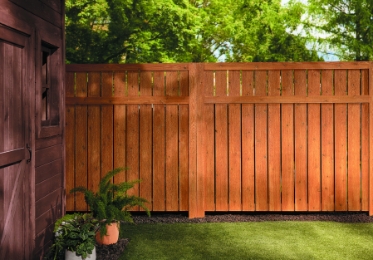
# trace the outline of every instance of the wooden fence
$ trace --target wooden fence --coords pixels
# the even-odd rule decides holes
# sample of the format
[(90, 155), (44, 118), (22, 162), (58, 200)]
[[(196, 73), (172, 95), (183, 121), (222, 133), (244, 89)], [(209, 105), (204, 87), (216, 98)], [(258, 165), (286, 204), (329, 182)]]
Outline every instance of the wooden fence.
[[(373, 215), (373, 200), (371, 171), (373, 146), (369, 131), (373, 128), (372, 107), (372, 62), (333, 62), (329, 63), (241, 63), (185, 64), (109, 65), (66, 65), (66, 191), (76, 186), (85, 186), (94, 190), (103, 174), (116, 167), (127, 166), (128, 170), (119, 176), (115, 177), (114, 181), (142, 179), (142, 183), (131, 192), (148, 199), (150, 211), (188, 211), (190, 218), (203, 217), (205, 212), (228, 211), (258, 212), (274, 211), (279, 212), (304, 211), (363, 211)], [(67, 195), (66, 206), (67, 211), (87, 209), (82, 195)]]

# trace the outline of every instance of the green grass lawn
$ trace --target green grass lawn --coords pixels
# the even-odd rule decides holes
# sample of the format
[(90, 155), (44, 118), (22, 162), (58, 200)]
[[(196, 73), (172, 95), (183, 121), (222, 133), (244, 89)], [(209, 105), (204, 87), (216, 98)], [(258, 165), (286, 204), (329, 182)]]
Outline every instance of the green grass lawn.
[(351, 224), (328, 222), (295, 222), (258, 222), (236, 223), (210, 223), (188, 224), (152, 224), (122, 225), (122, 237), (130, 238), (130, 242), (121, 259), (170, 259), (174, 260), (185, 259), (201, 260), (212, 259), (277, 259), (289, 259), (306, 260), (313, 259), (352, 260), (373, 259), (373, 224)]

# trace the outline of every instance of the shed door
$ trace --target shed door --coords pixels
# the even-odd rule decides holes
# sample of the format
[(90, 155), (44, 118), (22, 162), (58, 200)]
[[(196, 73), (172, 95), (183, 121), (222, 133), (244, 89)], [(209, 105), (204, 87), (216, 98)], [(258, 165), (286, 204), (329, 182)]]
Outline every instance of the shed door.
[(0, 259), (26, 259), (30, 253), (28, 251), (30, 240), (29, 228), (30, 198), (30, 183), (29, 178), (30, 164), (28, 160), (30, 156), (27, 147), (29, 143), (28, 139), (30, 135), (26, 129), (29, 124), (27, 120), (26, 113), (30, 106), (28, 100), (26, 90), (31, 86), (27, 86), (27, 74), (30, 68), (28, 65), (28, 55), (30, 55), (27, 44), (29, 38), (22, 34), (4, 27), (0, 26)]

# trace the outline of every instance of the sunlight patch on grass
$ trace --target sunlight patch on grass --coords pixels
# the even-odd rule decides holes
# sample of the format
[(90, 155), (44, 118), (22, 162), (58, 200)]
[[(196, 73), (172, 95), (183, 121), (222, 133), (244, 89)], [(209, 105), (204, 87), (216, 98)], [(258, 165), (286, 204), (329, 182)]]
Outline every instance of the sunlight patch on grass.
[(249, 222), (245, 223), (211, 223), (189, 224), (154, 224), (122, 225), (122, 237), (130, 238), (130, 242), (121, 259), (227, 259), (337, 259), (373, 259), (373, 224), (351, 224), (328, 222)]

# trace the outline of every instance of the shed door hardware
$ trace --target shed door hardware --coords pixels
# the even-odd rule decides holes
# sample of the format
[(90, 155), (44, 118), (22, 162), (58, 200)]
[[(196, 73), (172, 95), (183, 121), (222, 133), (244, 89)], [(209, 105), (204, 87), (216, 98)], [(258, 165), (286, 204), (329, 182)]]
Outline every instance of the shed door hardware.
[(29, 159), (27, 159), (27, 163), (30, 163), (32, 158), (32, 151), (30, 146), (28, 145), (30, 144), (26, 144), (26, 148), (28, 149), (29, 153)]

